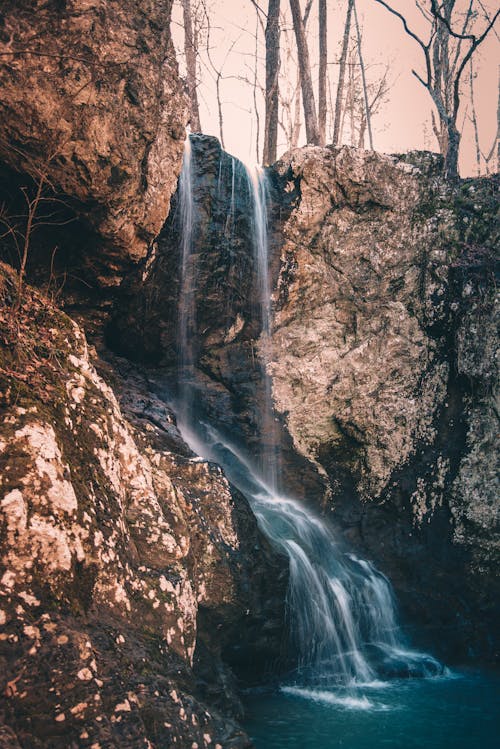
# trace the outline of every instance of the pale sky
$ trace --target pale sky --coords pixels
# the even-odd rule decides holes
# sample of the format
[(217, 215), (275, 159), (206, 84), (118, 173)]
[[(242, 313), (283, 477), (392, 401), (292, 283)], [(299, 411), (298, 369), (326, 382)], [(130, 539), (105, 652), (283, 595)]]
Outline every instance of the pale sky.
[[(423, 55), (418, 45), (404, 33), (401, 22), (373, 0), (357, 0), (358, 13), (363, 30), (363, 52), (369, 75), (376, 78), (386, 64), (390, 64), (389, 78), (391, 85), (388, 101), (373, 121), (375, 150), (386, 152), (396, 152), (416, 148), (438, 149), (431, 127), (431, 102), (429, 94), (411, 73), (412, 68), (423, 73)], [(253, 78), (255, 66), (254, 60), (256, 13), (250, 0), (207, 0), (211, 11), (211, 57), (215, 67), (222, 68), (224, 78), (220, 81), (223, 103), (225, 149), (246, 162), (256, 162), (255, 140), (256, 124), (253, 90), (241, 77)], [(475, 96), (481, 146), (483, 151), (489, 151), (496, 131), (499, 65), (500, 61), (500, 21), (475, 55)], [(214, 75), (205, 52), (201, 59), (199, 96), (202, 131), (219, 137), (219, 130)], [(332, 93), (335, 98), (340, 45), (348, 0), (328, 0), (328, 58)], [(470, 110), (467, 79), (464, 74), (462, 86), (464, 90), (463, 103), (459, 117), (459, 126), (464, 122), (460, 164), (462, 177), (475, 173), (475, 150), (473, 129), (468, 117)], [(407, 16), (411, 28), (424, 35), (425, 21), (416, 9), (414, 0), (393, 0), (392, 5)], [(317, 65), (317, 17), (312, 13), (308, 24), (312, 62)], [(182, 47), (181, 15), (178, 8), (174, 13), (174, 34)], [(264, 82), (264, 43), (261, 37), (258, 52), (260, 63), (258, 71), (260, 83)], [(496, 0), (481, 0), (484, 7), (491, 15), (497, 9)], [(284, 137), (280, 134), (279, 155), (287, 148)], [(282, 0), (282, 9), (288, 10), (288, 0)], [(486, 21), (478, 19), (477, 26), (482, 29)], [(305, 133), (302, 127), (300, 145), (305, 141)], [(260, 0), (261, 7), (267, 8), (267, 0)], [(260, 98), (259, 107), (263, 119), (263, 104)]]

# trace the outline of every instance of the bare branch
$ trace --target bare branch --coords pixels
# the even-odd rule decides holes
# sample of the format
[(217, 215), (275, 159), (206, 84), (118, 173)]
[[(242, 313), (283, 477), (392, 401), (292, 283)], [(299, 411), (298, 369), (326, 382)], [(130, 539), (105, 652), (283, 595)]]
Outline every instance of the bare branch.
[(405, 32), (416, 41), (426, 54), (429, 48), (417, 34), (410, 29), (407, 23), (406, 19), (403, 15), (393, 8), (384, 0), (373, 0), (378, 3), (387, 9), (391, 13), (395, 16), (400, 19), (403, 25)]

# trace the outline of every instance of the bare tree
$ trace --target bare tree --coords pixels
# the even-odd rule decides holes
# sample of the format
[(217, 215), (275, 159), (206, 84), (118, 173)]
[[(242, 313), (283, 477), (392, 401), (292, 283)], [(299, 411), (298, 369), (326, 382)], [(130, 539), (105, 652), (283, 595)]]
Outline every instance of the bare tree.
[(191, 0), (182, 0), (183, 17), (184, 27), (184, 47), (186, 62), (186, 69), (187, 73), (186, 80), (189, 99), (190, 115), (190, 122), (192, 130), (196, 132), (200, 132), (201, 128), (197, 90), (198, 83), (197, 78), (198, 33), (196, 24), (193, 24), (193, 18), (191, 4)]
[[(301, 82), (300, 69), (297, 59), (297, 47), (294, 32), (287, 20), (284, 12), (281, 21), (285, 69), (282, 79), (280, 90), (281, 115), (280, 126), (285, 134), (288, 148), (294, 148), (298, 145), (302, 123), (301, 112)], [(304, 29), (306, 29), (312, 6), (314, 0), (308, 0), (304, 12), (303, 19)]]
[(293, 31), (287, 23), (283, 12), (281, 18), (282, 33), (281, 38), (281, 61), (279, 95), (279, 126), (285, 138), (287, 148), (293, 148), (297, 146), (301, 127), (301, 109), (300, 100), (301, 94), (300, 75), (296, 59), (296, 47)]
[(354, 3), (354, 0), (348, 0), (348, 5), (344, 29), (341, 54), (339, 66), (339, 77), (336, 97), (334, 117), (333, 144), (338, 145), (340, 138), (340, 129), (345, 79), (346, 64), (348, 53), (352, 12)]
[(368, 130), (369, 140), (369, 145), (371, 150), (374, 150), (371, 123), (370, 105), (368, 99), (368, 94), (366, 78), (366, 73), (362, 53), (362, 41), (356, 6), (354, 1), (353, 7), (356, 30), (358, 55), (361, 73), (365, 111), (366, 122)]
[(359, 67), (357, 63), (357, 49), (355, 45), (350, 49), (347, 62), (348, 74), (345, 101), (342, 110), (342, 114), (339, 133), (339, 139), (341, 140), (348, 126), (350, 145), (355, 146), (359, 144), (360, 136), (357, 132), (357, 123), (364, 114), (364, 105), (359, 78)]
[[(488, 18), (485, 28), (479, 35), (466, 30), (473, 17), (473, 0), (470, 1), (465, 20), (458, 32), (454, 27), (452, 17), (456, 0), (445, 0), (440, 4), (435, 0), (430, 0), (430, 7), (423, 9), (424, 15), (428, 15), (430, 23), (429, 41), (425, 41), (409, 28), (406, 18), (384, 0), (374, 0), (401, 20), (405, 31), (420, 47), (424, 55), (425, 67), (425, 77), (413, 70), (412, 72), (429, 93), (436, 108), (443, 129), (446, 135), (446, 140), (443, 144), (445, 160), (445, 176), (452, 181), (458, 179), (458, 160), (461, 135), (457, 125), (460, 102), (460, 85), (462, 74), (473, 55), (492, 29), (500, 13), (498, 9), (492, 18)], [(450, 57), (445, 52), (450, 37), (455, 41), (456, 47), (454, 64), (449, 68)], [(443, 81), (447, 81), (450, 93), (448, 101)], [(465, 54), (461, 53), (464, 42), (468, 47)], [(421, 3), (416, 3), (421, 10)]]
[(388, 80), (389, 72), (389, 66), (386, 66), (384, 71), (377, 81), (366, 84), (366, 99), (364, 95), (359, 117), (359, 127), (358, 148), (365, 148), (365, 133), (369, 123), (371, 123), (374, 115), (378, 112), (381, 105), (386, 101), (389, 90), (389, 84)]
[(211, 31), (212, 27), (209, 13), (204, 3), (202, 6), (204, 11), (206, 22), (206, 38), (205, 53), (207, 63), (204, 63), (204, 67), (213, 79), (215, 84), (219, 126), (219, 136), (222, 147), (225, 148), (224, 135), (224, 118), (222, 94), (222, 83), (224, 80), (237, 78), (238, 80), (242, 80), (242, 76), (224, 75), (224, 68), (234, 48), (240, 39), (234, 39), (226, 51), (224, 58), (218, 67), (212, 58), (211, 49)]
[(500, 169), (500, 66), (499, 69), (498, 89), (497, 108), (497, 125), (490, 149), (487, 153), (481, 151), (481, 152), (485, 165), (486, 174), (490, 174), (490, 163), (493, 159), (493, 164), (496, 156), (496, 166), (497, 170)]
[(481, 172), (481, 152), (480, 145), (478, 124), (476, 108), (475, 104), (474, 83), (475, 76), (473, 66), (473, 62), (471, 58), (470, 63), (469, 79), (470, 91), (471, 117), (474, 132), (476, 155), (476, 167), (477, 175), (479, 176)]
[(293, 24), (296, 40), (301, 81), (302, 95), (307, 142), (318, 146), (320, 141), (315, 99), (312, 81), (310, 59), (304, 23), (301, 11), (299, 0), (290, 0), (290, 6), (293, 20)]
[(259, 31), (259, 26), (261, 22), (258, 10), (256, 7), (256, 22), (254, 52), (253, 77), (252, 82), (253, 96), (253, 100), (256, 123), (255, 143), (256, 147), (256, 162), (260, 164), (260, 117), (258, 99), (259, 86), (258, 71)]
[(296, 86), (295, 90), (294, 105), (295, 103), (293, 126), (291, 136), (291, 147), (297, 147), (299, 141), (301, 125), (301, 89), (300, 68), (297, 67)]
[[(13, 215), (4, 203), (0, 205), (0, 240), (8, 240), (17, 255), (18, 271), (16, 297), (11, 311), (15, 315), (22, 303), (25, 278), (32, 248), (34, 234), (41, 228), (46, 226), (61, 227), (74, 221), (76, 216), (69, 203), (57, 195), (56, 189), (50, 177), (54, 162), (64, 151), (65, 144), (62, 140), (55, 138), (52, 148), (42, 163), (38, 163), (28, 152), (20, 149), (0, 139), (0, 143), (4, 148), (15, 152), (22, 159), (23, 169), (29, 177), (29, 184), (19, 187), (25, 207)], [(57, 248), (53, 248), (51, 266)]]
[(326, 142), (327, 97), (327, 5), (326, 0), (319, 0), (319, 10), (318, 14), (319, 26), (319, 66), (318, 89), (318, 122), (319, 144), (324, 146)]
[(277, 144), (279, 97), (280, 41), (280, 0), (269, 0), (265, 34), (266, 50), (266, 80), (265, 103), (265, 123), (263, 157), (263, 164), (273, 163), (277, 157)]
[(343, 134), (348, 133), (343, 137), (354, 146), (364, 149), (368, 123), (367, 110), (371, 122), (387, 99), (390, 86), (389, 81), (389, 74), (390, 66), (386, 65), (381, 75), (370, 75), (371, 67), (366, 68), (366, 101), (364, 90), (358, 52), (357, 39), (351, 45), (346, 62), (346, 72), (345, 97), (342, 105), (339, 129), (339, 141), (342, 141)]

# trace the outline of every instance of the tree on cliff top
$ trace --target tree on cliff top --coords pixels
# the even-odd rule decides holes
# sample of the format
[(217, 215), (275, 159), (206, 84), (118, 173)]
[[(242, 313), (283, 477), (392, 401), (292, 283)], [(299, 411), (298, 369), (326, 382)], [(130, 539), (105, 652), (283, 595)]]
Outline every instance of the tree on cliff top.
[(197, 86), (198, 86), (197, 75), (198, 37), (198, 27), (196, 21), (193, 24), (193, 14), (191, 4), (191, 0), (182, 0), (183, 17), (184, 25), (184, 49), (186, 61), (186, 81), (189, 100), (190, 118), (190, 124), (193, 131), (200, 132), (201, 128), (199, 110)]
[(500, 14), (498, 9), (492, 18), (485, 11), (480, 1), (484, 21), (482, 30), (478, 33), (475, 28), (479, 12), (474, 6), (474, 0), (470, 1), (464, 14), (459, 14), (456, 7), (456, 0), (431, 0), (425, 5), (418, 0), (415, 0), (417, 7), (428, 21), (429, 29), (428, 41), (425, 41), (410, 28), (404, 15), (383, 0), (374, 0), (400, 19), (407, 35), (419, 44), (424, 56), (425, 66), (425, 75), (412, 71), (417, 80), (427, 89), (436, 108), (439, 119), (439, 126), (434, 123), (434, 129), (443, 154), (445, 158), (445, 174), (448, 179), (455, 181), (458, 177), (458, 159), (461, 135), (457, 123), (460, 104), (460, 84), (462, 75), (471, 58), (490, 32)]

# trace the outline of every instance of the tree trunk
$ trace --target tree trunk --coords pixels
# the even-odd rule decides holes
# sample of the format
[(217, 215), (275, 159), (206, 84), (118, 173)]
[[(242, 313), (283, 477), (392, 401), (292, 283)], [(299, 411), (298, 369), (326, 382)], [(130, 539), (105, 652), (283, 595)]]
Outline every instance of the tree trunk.
[(326, 142), (327, 97), (327, 5), (326, 0), (319, 0), (319, 70), (318, 93), (318, 121), (319, 141), (320, 145), (324, 146)]
[(370, 150), (374, 151), (371, 123), (370, 109), (369, 105), (368, 96), (365, 68), (362, 55), (361, 40), (361, 35), (355, 2), (353, 2), (354, 15), (357, 37), (358, 54), (361, 72), (365, 109), (366, 121), (368, 132)]
[(460, 140), (460, 133), (452, 119), (450, 118), (448, 122), (448, 141), (444, 167), (445, 171), (445, 175), (447, 179), (453, 182), (458, 180), (459, 176), (458, 167), (458, 163)]
[(191, 0), (182, 0), (184, 28), (184, 45), (186, 61), (187, 75), (187, 85), (190, 107), (190, 123), (192, 131), (200, 133), (201, 129), (197, 91), (197, 51), (193, 33), (193, 29), (191, 5)]
[(340, 128), (345, 77), (346, 64), (348, 51), (352, 12), (354, 0), (349, 0), (348, 5), (343, 38), (341, 55), (339, 69), (339, 78), (336, 97), (334, 121), (333, 145), (338, 146), (340, 137)]
[(470, 96), (472, 116), (472, 121), (474, 133), (476, 152), (476, 162), (477, 176), (480, 176), (481, 170), (481, 152), (478, 125), (477, 114), (475, 105), (474, 84), (474, 77), (473, 62), (471, 58), (470, 63), (470, 77), (469, 81), (470, 87)]
[(278, 80), (280, 64), (280, 25), (279, 21), (280, 5), (280, 0), (269, 0), (267, 22), (265, 33), (266, 53), (266, 85), (265, 108), (265, 124), (263, 158), (264, 166), (276, 162), (277, 154), (278, 120), (279, 95)]
[(294, 99), (294, 116), (291, 140), (291, 147), (294, 148), (298, 146), (299, 139), (300, 135), (301, 125), (301, 85), (300, 70), (297, 68), (297, 74), (296, 91)]
[(315, 145), (319, 145), (319, 138), (318, 125), (312, 80), (309, 53), (303, 20), (302, 18), (299, 0), (290, 0), (290, 5), (292, 13), (294, 30), (297, 44), (299, 66), (301, 78), (302, 94), (307, 142)]

